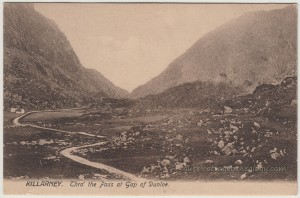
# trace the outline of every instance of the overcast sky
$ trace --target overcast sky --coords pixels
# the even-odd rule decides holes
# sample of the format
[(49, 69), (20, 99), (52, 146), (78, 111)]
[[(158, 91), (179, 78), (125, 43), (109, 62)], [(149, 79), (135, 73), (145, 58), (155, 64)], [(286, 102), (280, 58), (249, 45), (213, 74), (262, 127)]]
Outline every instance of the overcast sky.
[(225, 23), (229, 20), (239, 16), (250, 11), (275, 9), (284, 7), (287, 5), (279, 4), (226, 4), (133, 4), (99, 4), (95, 3), (87, 4), (79, 3), (75, 4), (67, 3), (36, 3), (35, 9), (47, 17), (54, 20), (67, 37), (84, 67), (96, 69), (116, 85), (129, 91), (131, 91), (138, 86), (145, 83), (163, 71), (168, 65), (172, 61), (187, 50), (187, 49), (206, 33)]

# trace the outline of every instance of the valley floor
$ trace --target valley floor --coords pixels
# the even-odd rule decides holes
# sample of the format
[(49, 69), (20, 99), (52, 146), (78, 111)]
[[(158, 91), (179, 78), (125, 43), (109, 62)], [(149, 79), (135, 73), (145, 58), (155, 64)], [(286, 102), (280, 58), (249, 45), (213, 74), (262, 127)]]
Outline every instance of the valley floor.
[(135, 179), (139, 178), (148, 179), (181, 180), (274, 180), (278, 181), (296, 180), (297, 176), (296, 149), (297, 143), (295, 126), (272, 121), (250, 114), (223, 114), (212, 112), (208, 109), (187, 109), (167, 110), (162, 108), (141, 110), (121, 108), (110, 111), (102, 109), (77, 109), (37, 112), (29, 114), (20, 119), (18, 127), (13, 121), (17, 116), (11, 113), (4, 112), (5, 121), (4, 125), (4, 175), (5, 179), (58, 178), (67, 179), (71, 178), (86, 179)]

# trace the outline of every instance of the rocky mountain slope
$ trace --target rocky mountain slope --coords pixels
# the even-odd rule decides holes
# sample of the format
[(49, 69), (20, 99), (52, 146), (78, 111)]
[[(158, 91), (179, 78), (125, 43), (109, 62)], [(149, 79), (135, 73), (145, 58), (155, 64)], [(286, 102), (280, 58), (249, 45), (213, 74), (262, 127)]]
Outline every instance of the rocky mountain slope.
[(16, 106), (28, 108), (48, 108), (71, 107), (83, 105), (85, 101), (95, 99), (101, 97), (107, 97), (118, 98), (126, 96), (127, 92), (115, 86), (100, 73), (94, 70), (84, 68), (81, 64), (70, 44), (67, 38), (59, 29), (55, 22), (45, 17), (34, 10), (33, 4), (13, 3), (4, 3), (4, 94), (5, 108)]
[(250, 116), (249, 112), (253, 112), (255, 114), (266, 117), (270, 119), (280, 120), (288, 122), (294, 122), (296, 125), (297, 117), (297, 77), (287, 77), (281, 82), (277, 84), (263, 84), (259, 86), (254, 90), (252, 94), (240, 96), (224, 101), (223, 105), (229, 106), (231, 108), (237, 113), (244, 112), (246, 108), (246, 115)]
[(255, 115), (259, 115), (271, 118), (277, 117), (287, 119), (291, 118), (294, 120), (297, 114), (296, 111), (296, 103), (293, 105), (289, 105), (297, 100), (297, 77), (287, 77), (279, 83), (275, 84), (264, 84), (257, 86), (253, 92), (248, 94), (240, 94), (245, 92), (243, 86), (234, 86), (231, 84), (219, 82), (218, 84), (210, 81), (204, 82), (199, 81), (186, 83), (168, 89), (159, 94), (151, 95), (138, 99), (137, 99), (135, 104), (138, 109), (171, 108), (171, 109), (182, 108), (210, 109), (216, 112), (220, 112), (224, 111), (224, 105), (238, 114), (248, 114), (252, 111)]
[(239, 95), (243, 91), (242, 87), (236, 87), (231, 84), (226, 83), (222, 83), (206, 82), (196, 81), (182, 84), (175, 87), (170, 88), (163, 92), (158, 94), (153, 95), (149, 95), (143, 98), (137, 100), (136, 105), (140, 108), (138, 109), (147, 108), (159, 107), (166, 108), (214, 108), (218, 104), (223, 102), (235, 96)]
[(295, 6), (292, 5), (282, 9), (267, 11), (261, 11), (248, 13), (227, 23), (202, 37), (189, 49), (183, 54), (172, 62), (160, 75), (154, 78), (147, 83), (135, 89), (132, 93), (133, 98), (143, 97), (150, 94), (155, 94), (163, 91), (167, 89), (184, 83), (198, 80), (203, 81), (212, 80), (216, 82), (229, 82), (247, 87), (248, 91), (252, 91), (257, 85), (265, 83), (272, 83), (281, 81), (284, 77), (295, 74), (296, 68), (296, 49), (297, 11)]

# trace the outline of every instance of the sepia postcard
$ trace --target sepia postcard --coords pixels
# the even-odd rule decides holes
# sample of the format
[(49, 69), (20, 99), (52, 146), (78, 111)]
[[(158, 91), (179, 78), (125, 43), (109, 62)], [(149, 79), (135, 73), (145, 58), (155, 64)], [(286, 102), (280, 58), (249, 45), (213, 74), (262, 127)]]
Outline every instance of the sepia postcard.
[(3, 7), (3, 190), (5, 195), (91, 195), (98, 196), (109, 195), (181, 195), (297, 195), (297, 4), (267, 3), (262, 4), (202, 3), (36, 3), (5, 2)]

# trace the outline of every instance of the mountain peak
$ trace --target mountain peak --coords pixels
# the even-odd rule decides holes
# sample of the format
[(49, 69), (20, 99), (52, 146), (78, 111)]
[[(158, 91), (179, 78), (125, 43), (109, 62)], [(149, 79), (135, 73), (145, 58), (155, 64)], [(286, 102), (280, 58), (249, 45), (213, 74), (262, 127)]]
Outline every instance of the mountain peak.
[(4, 12), (4, 87), (6, 107), (17, 105), (22, 106), (28, 105), (32, 108), (49, 108), (74, 106), (90, 100), (99, 95), (107, 97), (118, 98), (126, 96), (127, 92), (115, 86), (99, 72), (92, 71), (87, 69), (82, 66), (76, 54), (66, 36), (59, 29), (55, 22), (45, 17), (34, 10), (33, 3), (5, 3)]
[(157, 94), (171, 87), (177, 86), (186, 82), (199, 81), (218, 81), (220, 73), (226, 74), (227, 80), (235, 85), (252, 84), (248, 88), (251, 92), (258, 84), (278, 82), (288, 75), (293, 75), (296, 70), (296, 63), (297, 55), (296, 51), (297, 41), (297, 14), (295, 4), (281, 9), (265, 11), (250, 12), (228, 22), (203, 36), (183, 54), (172, 62), (162, 73), (145, 84), (138, 87), (132, 93), (133, 98), (143, 97), (150, 94)]

